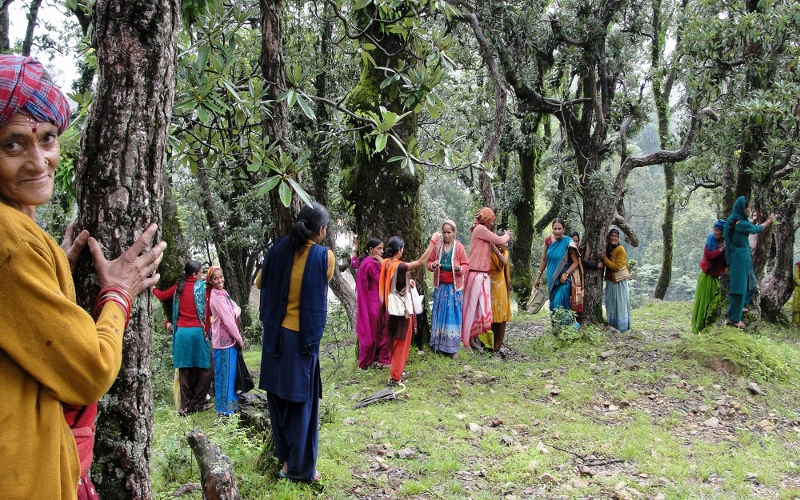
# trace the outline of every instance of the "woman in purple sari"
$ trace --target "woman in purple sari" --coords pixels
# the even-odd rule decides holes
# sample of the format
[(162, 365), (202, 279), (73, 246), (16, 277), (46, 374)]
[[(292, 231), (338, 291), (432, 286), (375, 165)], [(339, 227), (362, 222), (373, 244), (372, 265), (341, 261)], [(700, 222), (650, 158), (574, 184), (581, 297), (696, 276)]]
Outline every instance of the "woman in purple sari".
[(379, 286), (382, 260), (381, 256), (384, 249), (384, 244), (380, 239), (373, 237), (367, 243), (366, 251), (359, 261), (356, 276), (357, 312), (356, 332), (359, 345), (359, 354), (358, 365), (362, 370), (373, 366), (384, 368), (390, 365), (390, 356), (386, 338), (382, 336), (379, 326), (380, 311), (380, 303)]

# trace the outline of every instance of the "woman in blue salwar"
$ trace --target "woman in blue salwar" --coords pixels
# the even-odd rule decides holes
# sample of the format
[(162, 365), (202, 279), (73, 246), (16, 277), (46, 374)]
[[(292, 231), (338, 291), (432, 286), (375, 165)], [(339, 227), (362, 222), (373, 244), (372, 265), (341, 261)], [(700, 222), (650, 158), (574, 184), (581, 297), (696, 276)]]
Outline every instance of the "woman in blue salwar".
[(552, 225), (552, 237), (546, 239), (543, 249), (543, 253), (534, 287), (539, 288), (542, 276), (546, 269), (551, 314), (560, 308), (571, 311), (570, 298), (572, 273), (579, 264), (578, 249), (572, 238), (565, 236), (564, 221), (560, 218), (554, 218)]
[(744, 328), (745, 324), (741, 321), (745, 306), (749, 304), (757, 287), (756, 277), (753, 268), (751, 251), (749, 243), (749, 235), (758, 233), (771, 225), (775, 216), (771, 214), (763, 224), (755, 224), (749, 220), (750, 204), (745, 196), (741, 196), (735, 201), (731, 216), (727, 220), (724, 232), (725, 255), (730, 271), (730, 288), (728, 298), (728, 308), (726, 314), (726, 324), (739, 328)]

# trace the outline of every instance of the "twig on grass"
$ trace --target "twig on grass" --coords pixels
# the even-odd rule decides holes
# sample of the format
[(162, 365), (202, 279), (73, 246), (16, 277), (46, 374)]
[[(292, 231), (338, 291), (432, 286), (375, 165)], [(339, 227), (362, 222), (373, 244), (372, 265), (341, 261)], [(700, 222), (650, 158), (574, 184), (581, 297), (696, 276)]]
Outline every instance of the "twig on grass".
[(581, 461), (583, 465), (593, 467), (613, 464), (618, 463), (624, 463), (627, 461), (624, 459), (603, 459), (587, 458), (587, 457), (566, 449), (561, 448), (557, 446), (543, 442), (545, 445), (573, 456)]

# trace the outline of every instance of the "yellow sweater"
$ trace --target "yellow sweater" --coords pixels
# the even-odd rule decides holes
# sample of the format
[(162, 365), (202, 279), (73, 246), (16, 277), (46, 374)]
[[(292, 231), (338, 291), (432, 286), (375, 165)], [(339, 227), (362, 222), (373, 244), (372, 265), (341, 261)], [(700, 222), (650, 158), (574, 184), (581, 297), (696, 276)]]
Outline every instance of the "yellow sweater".
[(80, 467), (76, 444), (63, 415), (62, 403), (86, 405), (96, 402), (108, 390), (115, 379), (121, 363), (122, 336), (125, 318), (121, 308), (116, 303), (107, 303), (96, 325), (91, 316), (75, 303), (75, 290), (67, 258), (57, 243), (28, 216), (0, 201), (0, 293), (4, 298), (0, 313), (0, 440), (0, 472), (3, 499), (76, 499)]

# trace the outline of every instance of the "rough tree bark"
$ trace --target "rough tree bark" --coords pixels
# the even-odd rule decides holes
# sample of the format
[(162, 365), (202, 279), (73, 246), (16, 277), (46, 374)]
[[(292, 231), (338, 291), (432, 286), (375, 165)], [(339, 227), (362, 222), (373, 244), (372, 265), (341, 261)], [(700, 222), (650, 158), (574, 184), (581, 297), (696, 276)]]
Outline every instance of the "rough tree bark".
[[(78, 211), (78, 227), (88, 230), (106, 249), (108, 256), (116, 256), (131, 245), (143, 229), (153, 222), (161, 223), (162, 171), (174, 94), (177, 33), (180, 27), (180, 2), (176, 0), (144, 0), (133, 2), (118, 0), (98, 0), (95, 5), (95, 24), (93, 41), (98, 63), (98, 85), (94, 104), (87, 121), (76, 166)], [(150, 375), (150, 294), (144, 293), (135, 301), (129, 325), (124, 334), (123, 360), (118, 379), (100, 403), (92, 478), (100, 495), (104, 500), (139, 498), (151, 499), (150, 468), (153, 409)], [(77, 275), (88, 277), (76, 283), (80, 303), (89, 307), (97, 293), (96, 284), (90, 279), (91, 265), (85, 255)]]
[[(356, 150), (349, 167), (344, 170), (341, 183), (343, 197), (352, 207), (355, 225), (362, 251), (369, 237), (376, 236), (386, 242), (392, 236), (399, 235), (404, 239), (406, 260), (419, 258), (424, 248), (421, 223), (419, 191), (424, 175), (422, 168), (415, 165), (411, 171), (400, 162), (387, 162), (390, 157), (404, 155), (391, 139), (382, 152), (373, 154), (375, 142), (368, 130), (359, 130), (356, 137)], [(404, 111), (399, 99), (390, 99), (387, 89), (381, 89), (380, 85), (384, 78), (383, 70), (375, 69), (371, 63), (362, 63), (360, 80), (346, 100), (346, 107), (355, 113), (379, 113), (380, 105), (399, 115)], [(398, 35), (382, 33), (378, 23), (372, 22), (367, 30), (373, 40), (381, 40), (382, 47), (372, 52), (377, 67), (396, 67), (398, 59), (406, 58), (405, 67), (414, 66), (415, 60), (401, 50), (406, 42)], [(396, 124), (392, 130), (405, 144), (417, 136), (417, 115), (413, 113)], [(373, 5), (362, 10), (370, 14), (375, 14)], [(390, 59), (387, 53), (396, 55)]]
[(10, 48), (9, 27), (9, 20), (8, 5), (4, 5), (2, 9), (0, 9), (0, 53), (4, 54), (8, 52)]

